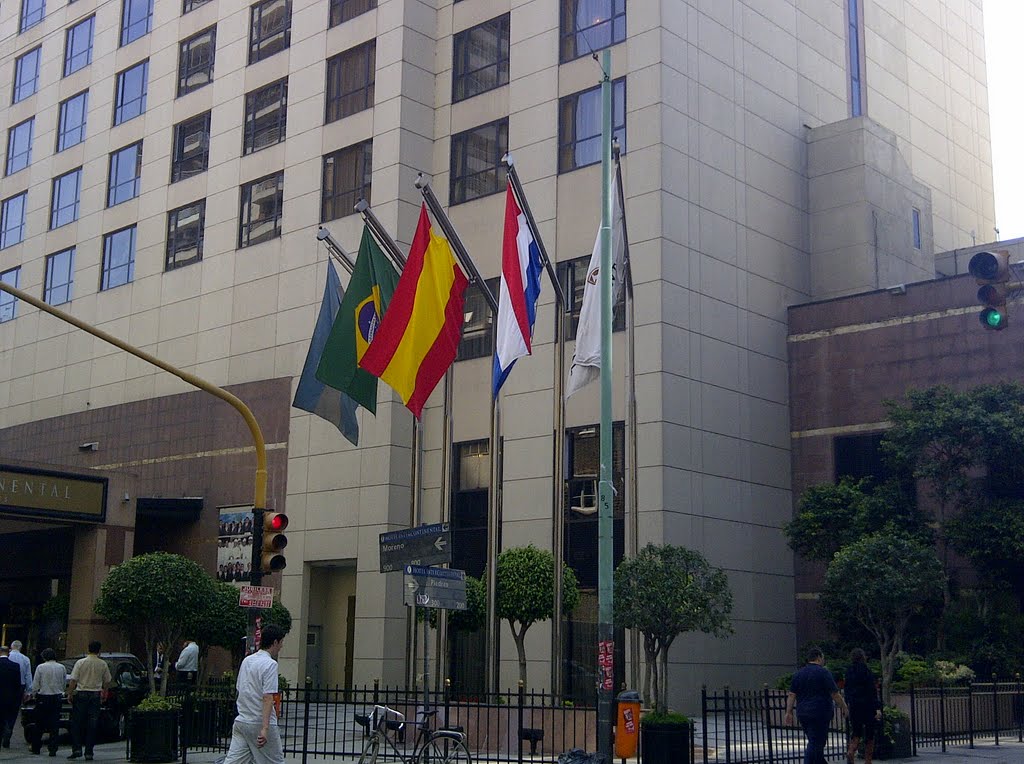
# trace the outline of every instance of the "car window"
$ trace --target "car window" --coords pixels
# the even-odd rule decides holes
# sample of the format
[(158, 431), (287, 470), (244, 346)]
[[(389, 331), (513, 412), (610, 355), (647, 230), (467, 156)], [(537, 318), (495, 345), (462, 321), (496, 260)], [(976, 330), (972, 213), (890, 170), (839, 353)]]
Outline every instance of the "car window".
[(125, 688), (136, 688), (143, 684), (144, 680), (143, 672), (138, 666), (133, 663), (125, 662), (120, 662), (112, 673), (118, 686)]

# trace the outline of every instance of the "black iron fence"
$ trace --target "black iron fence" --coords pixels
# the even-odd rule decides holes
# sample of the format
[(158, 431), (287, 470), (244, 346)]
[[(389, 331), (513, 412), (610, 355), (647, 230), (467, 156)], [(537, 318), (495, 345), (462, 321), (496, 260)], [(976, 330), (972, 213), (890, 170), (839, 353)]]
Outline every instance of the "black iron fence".
[(1008, 740), (1024, 742), (1024, 689), (1019, 678), (1012, 682), (971, 683), (966, 685), (917, 688), (912, 686), (906, 695), (894, 694), (893, 699), (898, 708), (910, 715), (914, 749), (939, 747), (945, 752), (949, 744), (973, 746), (978, 739), (990, 740), (996, 745)]

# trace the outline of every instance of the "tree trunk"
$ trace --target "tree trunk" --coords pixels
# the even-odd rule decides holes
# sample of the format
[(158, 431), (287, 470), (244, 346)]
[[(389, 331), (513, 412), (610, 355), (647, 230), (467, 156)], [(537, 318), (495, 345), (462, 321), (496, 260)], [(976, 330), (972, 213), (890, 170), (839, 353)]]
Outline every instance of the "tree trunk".
[(645, 703), (649, 706), (653, 705), (653, 701), (651, 693), (651, 680), (653, 671), (656, 667), (656, 650), (654, 638), (648, 634), (643, 634), (645, 658), (645, 668), (643, 690), (643, 698)]
[(527, 668), (525, 650), (525, 633), (527, 628), (525, 624), (518, 634), (513, 626), (512, 633), (517, 649), (519, 664), (519, 671), (520, 681), (524, 689), (528, 689), (527, 680)]
[[(146, 629), (143, 635), (143, 639), (147, 655), (146, 660), (147, 664), (152, 664), (154, 659), (156, 646), (154, 638), (150, 631)], [(156, 681), (153, 669), (154, 665), (146, 665), (150, 695), (156, 694)]]
[(659, 711), (664, 712), (668, 712), (667, 699), (667, 676), (668, 654), (672, 639), (662, 641), (660, 652), (660, 668), (661, 680), (660, 684)]
[(882, 703), (886, 706), (890, 705), (891, 697), (891, 684), (894, 671), (894, 661), (896, 653), (898, 652), (899, 640), (884, 638), (879, 640), (882, 681)]

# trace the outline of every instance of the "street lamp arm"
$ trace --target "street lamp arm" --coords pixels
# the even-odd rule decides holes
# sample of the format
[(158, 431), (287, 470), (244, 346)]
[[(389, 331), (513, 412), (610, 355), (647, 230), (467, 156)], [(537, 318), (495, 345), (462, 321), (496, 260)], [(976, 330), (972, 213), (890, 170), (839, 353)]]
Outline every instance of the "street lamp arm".
[(267, 483), (267, 468), (265, 442), (260, 428), (252, 412), (245, 403), (231, 393), (186, 371), (179, 369), (164, 361), (108, 333), (46, 303), (30, 294), (8, 284), (0, 280), (0, 290), (28, 303), (45, 312), (176, 376), (191, 385), (224, 400), (235, 408), (246, 421), (253, 439), (257, 458), (254, 492), (254, 508), (263, 509), (266, 505)]

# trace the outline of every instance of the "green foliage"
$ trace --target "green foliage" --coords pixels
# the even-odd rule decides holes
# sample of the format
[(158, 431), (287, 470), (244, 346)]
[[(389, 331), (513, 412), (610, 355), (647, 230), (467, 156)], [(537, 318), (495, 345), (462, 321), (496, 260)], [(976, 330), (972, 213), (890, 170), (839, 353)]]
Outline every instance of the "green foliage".
[(959, 515), (946, 523), (944, 529), (945, 535), (951, 546), (968, 559), (982, 578), (990, 582), (1007, 582), (1019, 593), (1024, 593), (1024, 502), (1008, 499), (994, 499), (979, 497), (969, 503)]
[(644, 696), (650, 698), (650, 677), (653, 666), (655, 707), (659, 711), (667, 711), (667, 655), (672, 643), (679, 634), (698, 631), (720, 637), (732, 634), (731, 620), (732, 596), (727, 576), (724, 571), (711, 565), (700, 553), (680, 546), (649, 544), (634, 557), (623, 560), (614, 573), (614, 599), (615, 621), (618, 626), (639, 630), (643, 636), (647, 663)]
[(893, 669), (893, 659), (901, 649), (908, 624), (913, 616), (935, 611), (941, 603), (945, 579), (941, 563), (932, 548), (921, 544), (907, 535), (878, 533), (851, 544), (837, 552), (827, 571), (820, 603), (824, 615), (832, 624), (841, 623), (848, 617), (854, 618), (873, 634), (878, 642), (882, 665), (883, 691), (887, 702)]
[(660, 712), (654, 711), (641, 716), (641, 726), (650, 729), (675, 729), (681, 727), (686, 727), (691, 724), (691, 720), (683, 714), (677, 713)]
[(246, 610), (239, 606), (239, 589), (230, 583), (224, 582), (214, 582), (212, 594), (193, 615), (189, 625), (189, 632), (202, 647), (215, 646), (234, 651), (246, 634), (247, 626)]
[(70, 602), (70, 595), (66, 593), (56, 595), (48, 599), (44, 604), (41, 611), (41, 617), (44, 622), (56, 621), (62, 625), (62, 628), (67, 628)]
[[(278, 626), (287, 634), (290, 632), (292, 625), (292, 617), (289, 610), (278, 600), (274, 600), (271, 608), (260, 610), (259, 614), (264, 625), (269, 624), (274, 624)], [(237, 592), (236, 594), (236, 606), (237, 604)]]
[(178, 710), (181, 706), (178, 700), (154, 694), (149, 694), (134, 709), (140, 712), (165, 711)]
[(908, 726), (910, 723), (910, 716), (893, 705), (884, 705), (882, 711), (882, 730), (885, 737), (889, 740), (890, 744), (895, 742), (896, 733), (895, 729), (896, 725), (901, 725)]
[(463, 611), (451, 611), (448, 615), (448, 626), (452, 631), (469, 632), (475, 632), (484, 626), (486, 621), (486, 600), (487, 596), (486, 587), (482, 580), (468, 575), (466, 581), (467, 609)]
[(944, 624), (947, 637), (947, 652), (941, 657), (950, 657), (967, 664), (980, 676), (988, 678), (993, 672), (1002, 677), (1009, 677), (1024, 669), (1024, 642), (1019, 638), (1024, 631), (1024, 616), (1021, 612), (1019, 599), (1007, 586), (996, 589), (962, 589), (945, 615)]

